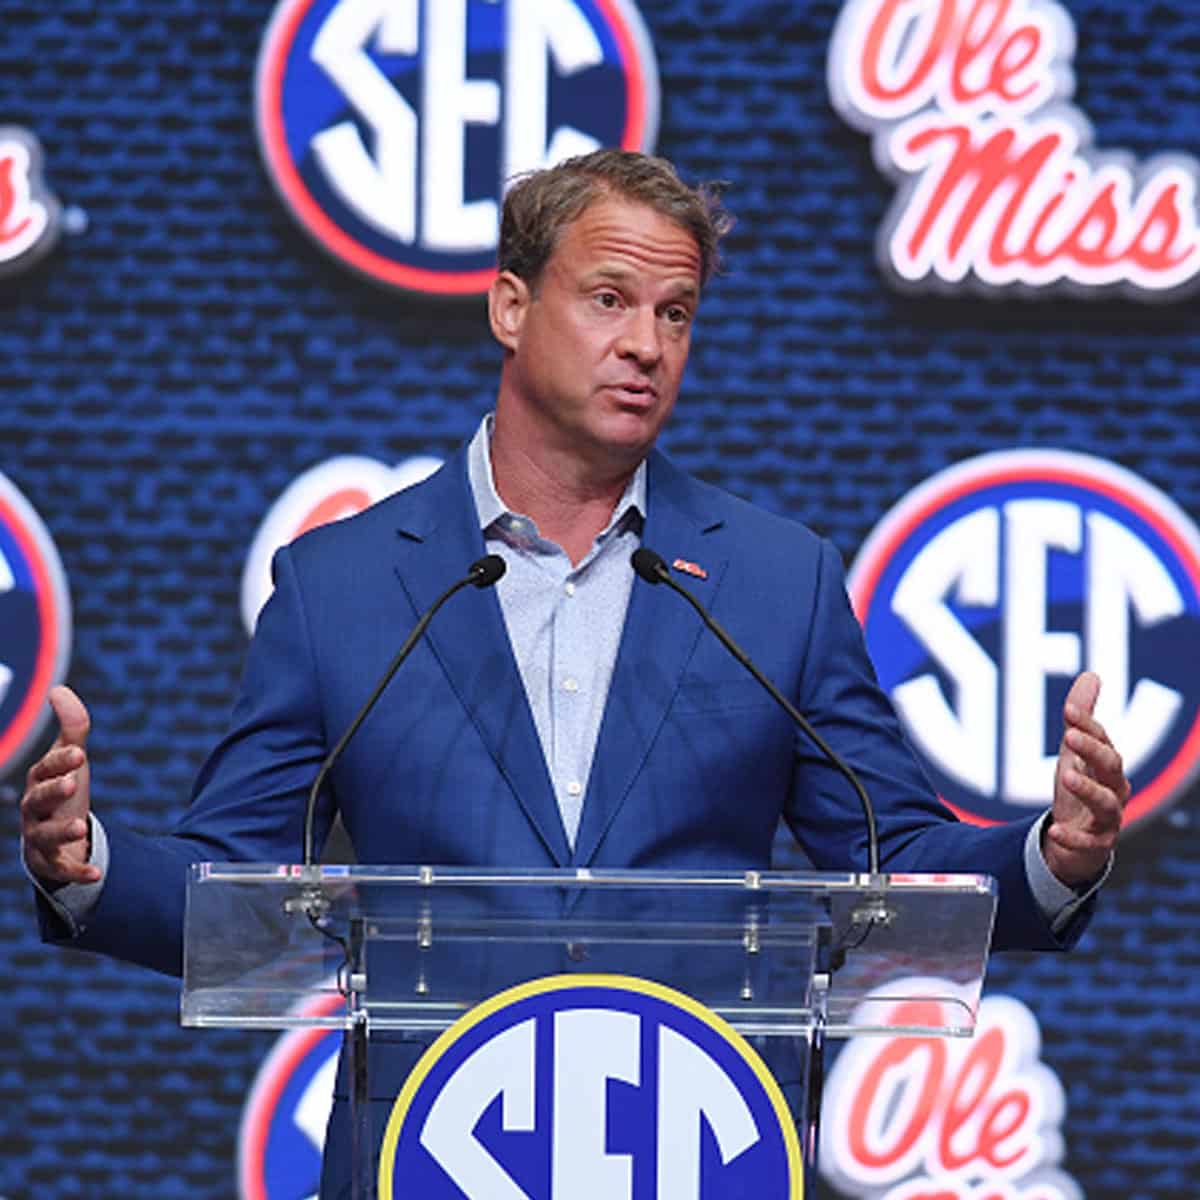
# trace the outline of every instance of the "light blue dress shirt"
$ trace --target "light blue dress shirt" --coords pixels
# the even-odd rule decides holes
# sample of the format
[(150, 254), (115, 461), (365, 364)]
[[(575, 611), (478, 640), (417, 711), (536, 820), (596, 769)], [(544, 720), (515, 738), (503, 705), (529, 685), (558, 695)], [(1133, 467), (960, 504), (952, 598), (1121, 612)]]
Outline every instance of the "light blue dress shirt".
[(646, 504), (646, 465), (639, 465), (606, 526), (576, 567), (559, 545), (542, 537), (531, 517), (510, 511), (496, 491), (489, 452), (491, 416), (482, 421), (468, 449), (468, 476), (487, 550), (503, 557), (508, 569), (496, 586), (507, 631), (535, 723), (569, 843), (574, 843), (634, 577), (629, 558), (639, 545)]

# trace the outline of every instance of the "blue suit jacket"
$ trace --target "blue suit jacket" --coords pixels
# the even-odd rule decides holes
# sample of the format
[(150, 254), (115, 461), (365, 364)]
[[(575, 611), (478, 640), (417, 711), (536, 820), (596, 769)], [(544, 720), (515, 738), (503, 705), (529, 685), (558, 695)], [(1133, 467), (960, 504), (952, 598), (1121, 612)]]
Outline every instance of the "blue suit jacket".
[[(755, 869), (767, 866), (780, 819), (788, 823), (816, 868), (842, 871), (867, 867), (864, 820), (854, 793), (676, 595), (635, 580), (574, 849), (568, 843), (495, 591), (467, 588), (448, 602), (343, 755), (320, 813), (319, 834), (328, 833), (336, 804), (363, 863)], [(276, 555), (274, 594), (261, 615), (229, 731), (201, 771), (191, 805), (170, 835), (147, 838), (105, 817), (111, 855), (108, 877), (85, 929), (72, 943), (170, 972), (180, 972), (185, 869), (196, 860), (298, 861), (305, 800), (318, 767), (379, 679), (418, 616), (485, 551), (461, 452), (434, 477), (347, 521), (316, 530)], [(708, 577), (684, 581), (861, 777), (876, 806), (885, 870), (988, 872), (1000, 881), (995, 947), (1054, 948), (1075, 940), (1086, 915), (1062, 939), (1054, 935), (1027, 887), (1023, 849), (1030, 822), (981, 830), (958, 823), (935, 798), (878, 687), (848, 602), (837, 552), (801, 525), (777, 518), (689, 477), (656, 453), (649, 461), (645, 546), (702, 565)], [(373, 1036), (371, 1074), (376, 1142), (382, 1134), (391, 1101), (423, 1048), (416, 1038)], [(321, 1196), (348, 1195), (350, 1136), (343, 1081), (327, 1135)], [(64, 933), (43, 903), (43, 930), (52, 939)], [(781, 1081), (791, 1066), (772, 1063)]]
[[(449, 600), (332, 773), (332, 792), (361, 861), (386, 863), (742, 869), (767, 867), (779, 820), (786, 820), (817, 869), (866, 869), (864, 821), (856, 796), (676, 595), (635, 580), (574, 850), (570, 848), (494, 590), (468, 589)], [(349, 520), (316, 530), (277, 554), (275, 592), (261, 615), (228, 733), (201, 771), (191, 805), (170, 836), (145, 837), (104, 818), (112, 855), (107, 881), (78, 944), (176, 974), (180, 968), (185, 868), (195, 860), (298, 861), (305, 799), (318, 766), (373, 687), (418, 616), (484, 550), (461, 451), (437, 475)], [(888, 871), (981, 871), (999, 879), (1000, 905), (995, 947), (1061, 947), (1030, 894), (1022, 860), (1028, 822), (982, 830), (957, 823), (934, 796), (878, 687), (847, 599), (837, 552), (806, 528), (762, 511), (679, 471), (657, 452), (650, 457), (644, 545), (703, 566), (708, 578), (684, 581), (860, 775), (878, 811), (883, 863)], [(323, 837), (332, 822), (334, 802), (327, 793), (318, 822)]]

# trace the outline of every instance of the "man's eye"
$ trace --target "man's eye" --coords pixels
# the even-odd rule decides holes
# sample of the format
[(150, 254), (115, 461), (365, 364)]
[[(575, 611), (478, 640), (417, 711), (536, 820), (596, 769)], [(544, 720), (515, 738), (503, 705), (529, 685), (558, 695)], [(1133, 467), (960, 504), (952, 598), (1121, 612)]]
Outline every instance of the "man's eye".
[(620, 301), (616, 293), (610, 292), (601, 292), (596, 294), (596, 302), (602, 307), (609, 309), (613, 309), (618, 307)]
[(690, 319), (690, 313), (688, 309), (682, 306), (672, 306), (667, 309), (665, 314), (668, 321), (674, 324), (686, 324)]

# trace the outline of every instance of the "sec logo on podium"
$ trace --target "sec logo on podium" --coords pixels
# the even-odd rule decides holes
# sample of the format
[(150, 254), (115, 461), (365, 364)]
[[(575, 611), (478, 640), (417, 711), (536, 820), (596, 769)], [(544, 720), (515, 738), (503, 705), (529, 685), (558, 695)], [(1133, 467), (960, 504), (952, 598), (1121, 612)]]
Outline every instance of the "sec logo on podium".
[(1137, 822), (1176, 800), (1194, 784), (1200, 764), (1200, 678), (1195, 669), (1200, 638), (1200, 530), (1170, 498), (1134, 474), (1106, 460), (1061, 450), (1022, 449), (990, 454), (961, 462), (925, 481), (895, 506), (870, 535), (849, 573), (848, 585), (875, 667), (936, 787), (960, 817), (982, 824), (1018, 819), (1044, 808), (1051, 796), (1064, 699), (1073, 677), (1088, 668), (1103, 681), (1096, 714), (1120, 752), (1133, 787), (1125, 824)]
[(423, 1056), (395, 1102), (383, 1139), (378, 1184), (380, 1200), (631, 1200), (802, 1200), (803, 1184), (800, 1148), (794, 1122), (781, 1091), (754, 1049), (719, 1016), (676, 990), (634, 977), (610, 975), (553, 976), (514, 987), (474, 1008), (441, 1036)]

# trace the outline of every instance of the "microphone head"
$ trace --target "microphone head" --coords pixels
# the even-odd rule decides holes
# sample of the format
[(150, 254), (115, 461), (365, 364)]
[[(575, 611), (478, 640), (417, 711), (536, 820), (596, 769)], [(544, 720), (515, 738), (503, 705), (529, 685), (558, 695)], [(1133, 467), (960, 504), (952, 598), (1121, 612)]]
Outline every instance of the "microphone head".
[(472, 576), (471, 582), (477, 587), (481, 589), (494, 585), (506, 572), (506, 562), (502, 557), (496, 554), (488, 554), (472, 563), (469, 569), (469, 575)]
[(665, 562), (660, 555), (645, 545), (632, 552), (631, 564), (638, 575), (648, 583), (656, 585), (669, 578), (669, 570)]

